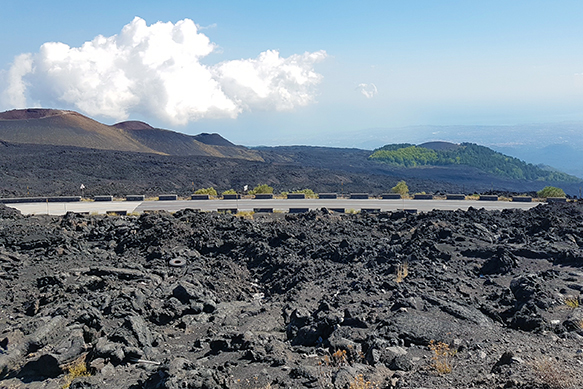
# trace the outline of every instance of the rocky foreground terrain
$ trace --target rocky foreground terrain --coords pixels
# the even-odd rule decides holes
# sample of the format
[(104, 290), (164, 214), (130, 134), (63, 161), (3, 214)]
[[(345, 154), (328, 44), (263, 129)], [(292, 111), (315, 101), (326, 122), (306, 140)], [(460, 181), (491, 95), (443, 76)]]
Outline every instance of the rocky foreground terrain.
[(403, 213), (336, 215), (324, 210), (297, 215), (241, 216), (186, 211), (117, 217), (68, 214), (63, 217), (23, 216), (9, 208), (0, 208), (0, 388), (477, 388), (582, 388), (583, 338), (583, 311), (579, 297), (583, 284), (583, 208), (575, 204), (539, 205), (529, 211), (437, 211), (418, 215)]

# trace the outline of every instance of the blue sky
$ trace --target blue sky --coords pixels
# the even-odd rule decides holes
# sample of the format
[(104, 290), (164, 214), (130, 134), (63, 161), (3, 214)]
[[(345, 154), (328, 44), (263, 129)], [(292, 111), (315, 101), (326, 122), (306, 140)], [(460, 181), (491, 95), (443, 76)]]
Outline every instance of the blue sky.
[[(583, 1), (498, 1), (494, 0), (438, 1), (384, 1), (104, 1), (96, 2), (60, 1), (44, 2), (32, 1), (6, 2), (0, 15), (0, 87), (5, 92), (0, 109), (22, 108), (21, 104), (76, 110), (109, 124), (125, 118), (143, 120), (153, 125), (187, 133), (216, 132), (240, 144), (323, 144), (327, 138), (355, 132), (365, 135), (368, 129), (386, 128), (388, 133), (408, 125), (510, 125), (583, 121)], [(189, 62), (179, 62), (179, 54), (163, 53), (186, 69), (158, 75), (126, 63), (121, 76), (108, 71), (97, 77), (94, 70), (79, 74), (85, 55), (74, 60), (69, 75), (52, 59), (63, 46), (40, 47), (47, 42), (60, 42), (75, 50), (100, 35), (106, 38), (123, 35), (121, 30), (132, 23), (151, 36), (158, 34), (151, 26), (160, 20), (172, 28), (187, 18), (198, 26), (195, 37), (209, 39), (199, 47), (207, 50), (192, 63), (201, 72), (190, 80)], [(171, 77), (183, 77), (185, 93), (176, 83), (164, 83)], [(201, 88), (208, 91), (194, 102), (189, 94), (197, 94)], [(260, 57), (269, 50), (279, 53), (275, 56)], [(124, 52), (107, 63), (116, 64)], [(102, 104), (91, 104), (107, 95)], [(351, 146), (349, 139), (342, 146)], [(57, 66), (62, 72), (55, 76)]]

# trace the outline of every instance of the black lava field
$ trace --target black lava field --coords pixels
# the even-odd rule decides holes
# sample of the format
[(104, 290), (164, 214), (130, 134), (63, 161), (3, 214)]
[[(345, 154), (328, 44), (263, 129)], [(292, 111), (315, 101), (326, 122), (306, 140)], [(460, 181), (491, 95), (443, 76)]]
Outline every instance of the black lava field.
[(68, 214), (62, 217), (25, 216), (0, 204), (0, 388), (182, 388), (221, 389), (335, 388), (350, 389), (397, 388), (580, 388), (583, 359), (583, 269), (583, 208), (575, 203), (540, 205), (530, 210), (485, 211), (471, 208), (467, 211), (435, 211), (427, 213), (334, 214), (324, 209), (303, 214), (235, 215), (189, 211), (146, 213), (136, 216), (113, 216)]

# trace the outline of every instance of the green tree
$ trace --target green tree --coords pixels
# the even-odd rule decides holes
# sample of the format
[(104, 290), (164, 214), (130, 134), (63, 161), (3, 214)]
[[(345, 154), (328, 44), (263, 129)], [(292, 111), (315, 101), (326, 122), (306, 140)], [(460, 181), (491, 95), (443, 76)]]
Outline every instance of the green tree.
[(262, 184), (255, 187), (253, 190), (249, 191), (249, 194), (266, 194), (273, 193), (274, 189), (266, 184)]
[(217, 191), (212, 187), (208, 188), (205, 188), (199, 189), (195, 191), (195, 194), (206, 194), (210, 195), (215, 196), (217, 195)]
[(566, 197), (565, 193), (562, 189), (555, 187), (550, 186), (546, 186), (541, 190), (537, 192), (537, 194), (539, 198), (558, 197)]
[(315, 192), (311, 189), (304, 189), (300, 190), (296, 190), (291, 193), (302, 193), (306, 195), (306, 197), (311, 198), (316, 198), (317, 196)]
[(401, 194), (401, 196), (405, 196), (409, 193), (409, 189), (405, 181), (399, 181), (396, 186), (391, 189), (391, 192)]

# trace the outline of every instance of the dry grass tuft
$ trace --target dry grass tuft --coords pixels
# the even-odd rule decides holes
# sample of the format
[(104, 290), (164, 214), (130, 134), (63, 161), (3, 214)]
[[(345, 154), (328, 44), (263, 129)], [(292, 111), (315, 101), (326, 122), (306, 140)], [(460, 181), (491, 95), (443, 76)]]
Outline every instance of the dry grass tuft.
[(377, 383), (366, 380), (362, 374), (360, 374), (354, 378), (353, 382), (350, 383), (349, 388), (350, 389), (377, 389), (380, 387)]
[(236, 216), (241, 218), (244, 219), (253, 220), (254, 216), (253, 218), (254, 212), (252, 211), (241, 211), (237, 212)]
[(398, 283), (402, 282), (408, 275), (408, 263), (404, 262), (406, 263), (400, 264), (399, 264), (397, 268), (396, 281)]
[(324, 356), (322, 362), (321, 360), (320, 365), (337, 367), (349, 365), (348, 364), (347, 350), (341, 350), (339, 349), (330, 356), (326, 355)]
[(344, 366), (348, 364), (347, 355), (347, 351), (345, 350), (338, 350), (332, 354), (332, 360), (335, 366)]
[(431, 366), (439, 375), (452, 373), (453, 367), (453, 358), (458, 352), (454, 350), (451, 350), (449, 345), (445, 343), (441, 342), (436, 342), (432, 339), (429, 344), (429, 348), (433, 353)]
[(550, 389), (572, 389), (580, 387), (581, 382), (576, 377), (578, 376), (577, 372), (569, 368), (559, 361), (549, 358), (536, 361), (533, 366), (536, 375), (541, 383)]
[(79, 377), (83, 377), (90, 376), (89, 372), (88, 372), (86, 367), (85, 358), (81, 358), (66, 368), (68, 372), (64, 379), (65, 379), (65, 383), (63, 384), (62, 389), (68, 389), (74, 380)]
[(566, 306), (572, 309), (575, 309), (579, 307), (580, 305), (580, 297), (578, 296), (575, 297), (571, 296), (565, 298), (564, 302)]

